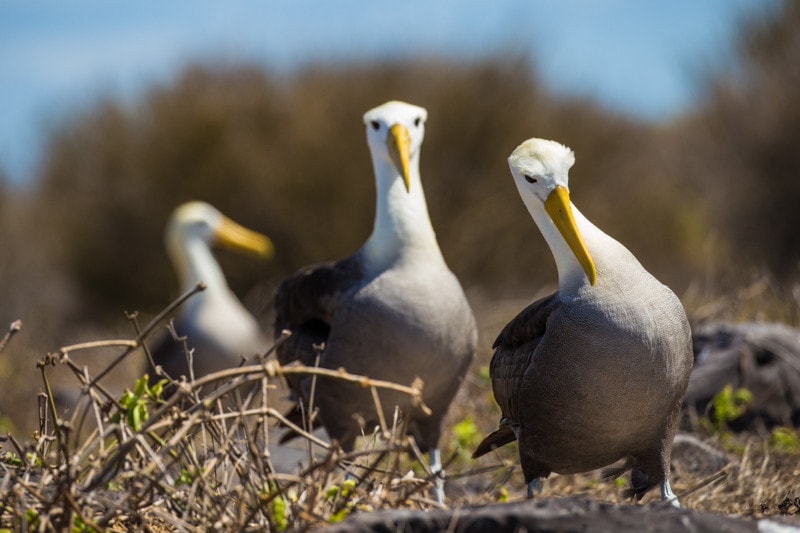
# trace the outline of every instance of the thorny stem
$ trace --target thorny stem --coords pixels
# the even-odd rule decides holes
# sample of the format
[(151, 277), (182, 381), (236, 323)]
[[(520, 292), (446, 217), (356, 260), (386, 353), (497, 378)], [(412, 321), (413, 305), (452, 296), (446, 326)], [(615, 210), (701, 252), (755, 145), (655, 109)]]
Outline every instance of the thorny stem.
[[(310, 375), (315, 379), (336, 379), (370, 390), (380, 423), (381, 438), (406, 431), (397, 414), (388, 427), (378, 393), (382, 389), (408, 394), (419, 408), (429, 413), (422, 400), (422, 382), (417, 380), (409, 386), (347, 373), (344, 369), (312, 368), (296, 363), (285, 366), (267, 358), (288, 335), (281, 335), (273, 346), (249, 365), (217, 372), (189, 382), (175, 381), (175, 392), (165, 399), (147, 400), (147, 413), (135, 430), (122, 417), (117, 424), (110, 417), (125, 409), (101, 381), (111, 369), (142, 343), (172, 310), (201, 288), (197, 287), (179, 299), (141, 330), (134, 314), (127, 317), (134, 322), (136, 340), (104, 340), (68, 345), (40, 365), (54, 428), (43, 427), (32, 460), (28, 460), (22, 447), (15, 443), (27, 469), (44, 468), (37, 484), (20, 481), (21, 494), (40, 496), (34, 505), (20, 496), (6, 505), (20, 518), (32, 504), (45, 526), (70, 527), (71, 517), (78, 517), (87, 526), (99, 531), (111, 527), (113, 521), (123, 516), (129, 526), (142, 527), (144, 515), (161, 517), (174, 527), (194, 531), (199, 526), (250, 529), (276, 528), (275, 505), (280, 497), (297, 528), (324, 523), (329, 510), (355, 508), (354, 498), (373, 498), (366, 493), (381, 485), (384, 496), (409, 504), (409, 496), (429, 486), (425, 479), (400, 475), (400, 456), (409, 452), (422, 458), (409, 439), (393, 438), (381, 447), (377, 438), (368, 449), (348, 453), (290, 422), (268, 402), (267, 390), (275, 387), (275, 379), (293, 375)], [(85, 439), (56, 417), (55, 400), (44, 368), (55, 361), (65, 366), (77, 376), (94, 417), (87, 417), (95, 426)], [(300, 473), (276, 474), (270, 459), (268, 423), (272, 419), (328, 453), (321, 461), (312, 457)], [(118, 347), (124, 352), (95, 377), (70, 359), (69, 352)], [(339, 469), (348, 464), (360, 474), (356, 492), (328, 501), (325, 488), (341, 474)], [(100, 495), (94, 490), (102, 486), (114, 496)], [(46, 448), (55, 440), (58, 454)], [(363, 483), (368, 474), (383, 476)], [(216, 389), (207, 387), (214, 382), (220, 383)], [(52, 430), (53, 438), (43, 434)], [(0, 507), (0, 521), (5, 511)]]
[[(92, 380), (89, 385), (91, 386), (101, 379), (117, 366), (120, 362), (126, 358), (128, 354), (141, 344), (156, 328), (167, 316), (171, 315), (174, 311), (178, 307), (193, 295), (205, 290), (206, 286), (201, 281), (197, 285), (182, 295), (168, 306), (152, 320), (145, 327), (131, 346), (121, 354), (107, 367), (96, 376)], [(62, 353), (65, 351), (62, 347)]]
[(200, 386), (217, 381), (224, 381), (233, 377), (264, 372), (270, 377), (278, 375), (303, 375), (322, 376), (352, 383), (364, 388), (371, 387), (397, 391), (411, 396), (415, 405), (427, 415), (431, 415), (431, 410), (423, 403), (421, 395), (422, 387), (422, 380), (417, 380), (410, 386), (403, 385), (388, 381), (373, 379), (366, 376), (351, 374), (340, 368), (336, 370), (324, 368), (306, 366), (296, 361), (284, 366), (276, 361), (268, 361), (263, 365), (252, 365), (219, 371), (202, 377), (193, 382), (193, 386)]

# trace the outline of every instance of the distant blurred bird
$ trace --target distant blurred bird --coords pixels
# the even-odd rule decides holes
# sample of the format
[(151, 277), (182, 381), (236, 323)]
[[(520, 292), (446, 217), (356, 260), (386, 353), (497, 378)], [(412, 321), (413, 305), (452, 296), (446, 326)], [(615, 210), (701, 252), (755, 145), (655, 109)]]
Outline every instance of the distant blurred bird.
[(559, 277), (559, 291), (528, 306), (502, 330), (494, 344), (495, 351), (490, 368), (494, 394), (503, 414), (499, 429), (485, 438), (472, 456), (477, 458), (494, 448), (518, 439), (521, 464), (530, 496), (551, 472), (567, 474), (598, 469), (625, 458), (625, 466), (607, 472), (614, 477), (631, 468), (632, 488), (629, 494), (639, 498), (650, 488), (659, 483), (663, 500), (679, 506), (668, 482), (671, 448), (681, 403), (691, 371), (693, 358), (691, 332), (683, 307), (673, 292), (650, 275), (625, 247), (596, 227), (572, 205), (568, 191), (568, 171), (574, 163), (573, 151), (553, 141), (530, 139), (515, 149), (508, 161), (519, 193), (554, 255)]
[[(175, 330), (179, 335), (187, 337), (188, 348), (193, 349), (193, 376), (199, 377), (240, 364), (243, 356), (249, 356), (266, 350), (269, 345), (256, 320), (244, 307), (228, 286), (222, 270), (212, 254), (211, 247), (217, 245), (239, 252), (251, 254), (261, 258), (270, 258), (273, 253), (273, 245), (269, 238), (238, 225), (209, 204), (202, 202), (189, 202), (178, 207), (173, 213), (166, 228), (165, 239), (166, 248), (179, 279), (182, 293), (188, 291), (202, 281), (206, 286), (205, 290), (189, 298), (183, 305), (175, 322)], [(165, 335), (152, 350), (154, 362), (165, 370), (170, 377), (191, 376), (182, 343), (176, 342), (171, 335)], [(153, 379), (153, 369), (148, 365), (148, 372)]]
[[(409, 430), (423, 452), (428, 451), (433, 472), (442, 470), (438, 448), (443, 418), (475, 354), (477, 338), (475, 319), (460, 284), (443, 260), (428, 213), (419, 172), (419, 160), (427, 114), (426, 109), (394, 100), (369, 111), (363, 116), (375, 174), (377, 194), (373, 233), (354, 255), (334, 263), (305, 267), (282, 283), (275, 294), (275, 336), (286, 328), (293, 333), (276, 351), (282, 365), (295, 360), (314, 366), (317, 352), (313, 345), (321, 346), (319, 366), (329, 368), (343, 367), (349, 372), (408, 385), (418, 376), (424, 381), (423, 398), (434, 414), (426, 416), (403, 394), (381, 391), (380, 396), (385, 418), (390, 420), (396, 404), (409, 422)], [(331, 379), (317, 379), (313, 407), (319, 409), (319, 418), (329, 435), (349, 451), (362, 430), (357, 417), (371, 425), (378, 421), (370, 391)], [(311, 378), (289, 381), (306, 413), (311, 393)], [(435, 498), (443, 500), (442, 478), (435, 487)], [(302, 419), (299, 405), (289, 416), (298, 422)]]

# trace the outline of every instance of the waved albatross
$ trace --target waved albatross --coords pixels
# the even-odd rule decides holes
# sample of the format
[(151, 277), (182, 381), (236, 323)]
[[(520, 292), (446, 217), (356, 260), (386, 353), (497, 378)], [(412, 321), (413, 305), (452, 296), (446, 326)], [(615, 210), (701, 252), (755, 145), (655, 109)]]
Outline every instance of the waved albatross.
[(518, 439), (520, 460), (530, 496), (541, 489), (541, 479), (553, 472), (568, 474), (594, 470), (624, 459), (624, 467), (608, 470), (611, 476), (632, 469), (630, 495), (639, 498), (656, 483), (660, 486), (662, 500), (679, 506), (668, 482), (671, 448), (682, 398), (686, 390), (693, 359), (690, 328), (683, 307), (673, 292), (649, 274), (626, 248), (594, 225), (571, 204), (568, 189), (568, 171), (574, 163), (573, 151), (554, 141), (529, 139), (516, 148), (508, 160), (518, 191), (555, 257), (559, 282), (558, 291), (528, 306), (502, 330), (493, 346), (495, 350), (490, 367), (493, 391), (502, 412), (500, 428), (485, 438), (472, 456), (477, 458), (494, 448)]
[[(372, 234), (355, 254), (337, 262), (305, 267), (282, 283), (275, 293), (275, 335), (288, 328), (293, 334), (277, 348), (277, 356), (282, 365), (296, 360), (313, 367), (317, 355), (313, 345), (324, 346), (319, 355), (319, 367), (344, 368), (349, 372), (408, 385), (417, 377), (423, 379), (423, 401), (433, 411), (429, 417), (412, 405), (408, 396), (380, 390), (379, 394), (386, 419), (391, 420), (395, 405), (401, 408), (410, 432), (423, 452), (428, 452), (432, 472), (440, 472), (433, 494), (441, 502), (443, 497), (441, 465), (438, 446), (443, 418), (473, 358), (477, 340), (475, 320), (460, 283), (447, 266), (440, 251), (429, 216), (418, 169), (427, 113), (424, 108), (393, 100), (367, 112), (363, 117), (376, 180), (376, 210)], [(331, 379), (316, 379), (313, 405), (330, 437), (337, 440), (344, 450), (352, 450), (356, 438), (363, 432), (358, 417), (370, 427), (378, 421), (370, 391)], [(294, 392), (307, 413), (313, 380), (308, 378), (289, 381)], [(299, 405), (290, 416), (299, 421)]]
[[(199, 282), (204, 282), (206, 289), (190, 297), (182, 306), (175, 323), (175, 330), (179, 335), (187, 337), (188, 348), (194, 349), (192, 371), (195, 378), (238, 365), (242, 356), (249, 356), (264, 351), (269, 345), (256, 320), (244, 307), (229, 287), (222, 270), (212, 254), (211, 246), (217, 245), (236, 251), (268, 259), (273, 253), (273, 245), (269, 238), (240, 226), (207, 203), (195, 201), (180, 205), (172, 214), (165, 232), (165, 245), (179, 280), (181, 293), (191, 290)], [(190, 371), (182, 343), (176, 342), (171, 335), (165, 335), (152, 350), (153, 359), (172, 379), (184, 375), (190, 379)], [(154, 371), (148, 363), (147, 372), (154, 378)]]

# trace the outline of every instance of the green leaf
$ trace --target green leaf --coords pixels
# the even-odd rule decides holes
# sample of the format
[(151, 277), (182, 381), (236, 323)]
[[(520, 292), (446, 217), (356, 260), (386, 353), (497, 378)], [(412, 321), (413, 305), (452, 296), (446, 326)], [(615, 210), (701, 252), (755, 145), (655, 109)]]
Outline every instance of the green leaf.
[(93, 527), (87, 526), (79, 516), (75, 516), (73, 520), (73, 526), (70, 533), (96, 533), (96, 531)]
[(169, 381), (165, 379), (161, 379), (155, 384), (147, 390), (147, 394), (152, 400), (157, 401), (161, 399), (163, 392), (163, 388)]
[(7, 464), (13, 466), (23, 466), (23, 461), (12, 452), (6, 452), (4, 455), (2, 460)]
[(39, 523), (39, 517), (37, 512), (33, 509), (27, 509), (25, 513), (25, 520), (29, 527), (29, 529), (38, 527)]
[(193, 481), (192, 477), (186, 469), (183, 469), (178, 477), (174, 480), (174, 486), (177, 487), (181, 485), (185, 485), (190, 486)]
[(273, 499), (272, 506), (272, 511), (271, 515), (272, 521), (278, 531), (284, 531), (288, 529), (289, 523), (287, 509), (287, 502), (280, 496)]
[(129, 410), (129, 425), (137, 432), (141, 430), (143, 423), (147, 418), (147, 409), (145, 405), (141, 404), (138, 404)]
[(345, 507), (340, 510), (328, 518), (328, 523), (332, 524), (337, 523), (341, 521), (348, 516), (350, 512), (349, 508)]
[(324, 495), (324, 499), (327, 501), (335, 499), (338, 495), (340, 491), (340, 489), (338, 485), (333, 485), (327, 489)]
[(146, 374), (140, 378), (135, 382), (134, 393), (133, 393), (136, 399), (140, 398), (144, 395), (148, 385), (149, 376), (150, 375)]
[(346, 497), (354, 491), (356, 487), (356, 480), (352, 479), (346, 479), (342, 484), (342, 488), (341, 492), (343, 497)]

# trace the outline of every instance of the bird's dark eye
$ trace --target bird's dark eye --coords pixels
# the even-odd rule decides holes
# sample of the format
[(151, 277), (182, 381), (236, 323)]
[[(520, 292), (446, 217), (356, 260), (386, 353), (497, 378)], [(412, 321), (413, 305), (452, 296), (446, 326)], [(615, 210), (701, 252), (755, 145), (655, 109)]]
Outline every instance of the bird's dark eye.
[(421, 118), (419, 117), (418, 117), (414, 120), (414, 124), (417, 128), (419, 126), (421, 122)]
[(537, 179), (531, 176), (532, 175), (527, 175), (524, 175), (525, 178), (528, 183), (536, 183), (537, 181)]
[(374, 120), (370, 122), (372, 127), (376, 131), (380, 129), (380, 124), (378, 121)]

